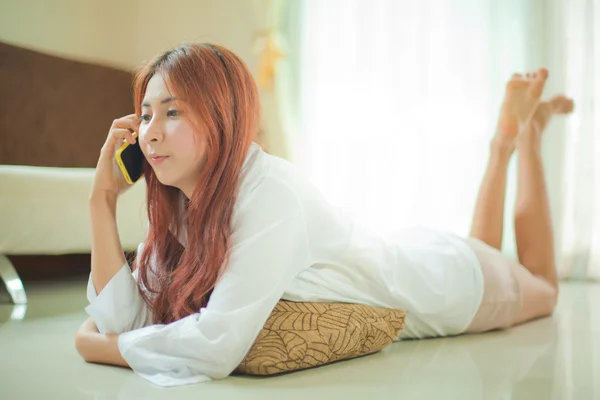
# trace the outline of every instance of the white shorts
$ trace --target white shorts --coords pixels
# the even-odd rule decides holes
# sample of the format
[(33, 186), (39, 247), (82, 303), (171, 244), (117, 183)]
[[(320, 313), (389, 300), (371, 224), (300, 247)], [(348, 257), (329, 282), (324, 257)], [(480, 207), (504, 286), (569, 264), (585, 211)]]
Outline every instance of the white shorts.
[(523, 267), (516, 262), (509, 259), (496, 249), (475, 238), (464, 239), (474, 252), (480, 263), (484, 280), (484, 292), (482, 302), (471, 323), (465, 333), (478, 333), (498, 329), (504, 329), (514, 325), (522, 306), (521, 288), (515, 274), (515, 270)]

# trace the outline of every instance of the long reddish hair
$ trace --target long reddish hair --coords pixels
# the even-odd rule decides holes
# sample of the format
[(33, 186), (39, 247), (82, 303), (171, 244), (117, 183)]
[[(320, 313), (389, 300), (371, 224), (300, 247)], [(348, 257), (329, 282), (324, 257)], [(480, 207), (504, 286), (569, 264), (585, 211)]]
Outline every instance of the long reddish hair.
[[(191, 44), (177, 47), (162, 54), (139, 70), (134, 81), (134, 103), (136, 115), (141, 116), (141, 105), (149, 80), (156, 74), (161, 74), (171, 93), (185, 99), (185, 115), (192, 115), (191, 122), (206, 138), (206, 161), (192, 196), (186, 201), (179, 189), (161, 184), (152, 169), (145, 163), (145, 178), (147, 186), (147, 209), (149, 220), (149, 232), (137, 266), (140, 282), (149, 292), (139, 291), (152, 311), (154, 323), (167, 324), (199, 311), (205, 307), (219, 277), (227, 262), (230, 243), (232, 217), (238, 186), (238, 178), (247, 152), (258, 131), (260, 103), (255, 82), (245, 63), (233, 53), (220, 46), (205, 44)], [(187, 233), (187, 247), (183, 247), (177, 238)]]

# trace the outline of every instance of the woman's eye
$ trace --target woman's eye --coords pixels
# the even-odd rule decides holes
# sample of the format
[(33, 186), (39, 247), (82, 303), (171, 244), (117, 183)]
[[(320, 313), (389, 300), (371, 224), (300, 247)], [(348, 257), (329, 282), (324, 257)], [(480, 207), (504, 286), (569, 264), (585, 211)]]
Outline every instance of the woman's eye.
[(140, 121), (147, 122), (151, 120), (151, 116), (147, 114), (143, 114), (142, 116), (141, 114)]
[(176, 110), (170, 110), (167, 112), (167, 116), (170, 117), (174, 117), (180, 115), (180, 111)]

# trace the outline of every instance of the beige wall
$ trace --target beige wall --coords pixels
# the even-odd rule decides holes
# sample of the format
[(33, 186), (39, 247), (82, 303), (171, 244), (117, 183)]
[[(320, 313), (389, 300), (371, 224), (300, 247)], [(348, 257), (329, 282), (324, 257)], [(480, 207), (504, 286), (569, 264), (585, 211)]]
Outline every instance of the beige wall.
[(130, 62), (127, 55), (132, 44), (131, 40), (115, 41), (119, 34), (113, 26), (125, 26), (126, 15), (131, 14), (133, 10), (132, 3), (122, 2), (128, 6), (116, 7), (117, 1), (83, 0), (1, 0), (0, 5), (0, 40), (17, 45), (78, 60), (93, 61), (125, 68)]
[(220, 44), (232, 50), (241, 57), (254, 69), (257, 56), (252, 50), (254, 33), (261, 28), (265, 13), (262, 5), (265, 1), (247, 0), (180, 0), (172, 1), (150, 0), (136, 0), (141, 5), (137, 7), (138, 19), (137, 28), (134, 41), (136, 45), (131, 56), (131, 61), (138, 63), (151, 57), (158, 52), (174, 46), (183, 41), (205, 41)]
[(254, 71), (257, 56), (253, 51), (253, 38), (256, 31), (261, 29), (265, 14), (265, 0), (42, 0), (0, 0), (0, 41), (74, 59), (97, 62), (130, 70), (159, 52), (185, 41), (210, 41), (226, 46), (242, 57)]
[[(0, 0), (0, 41), (72, 59), (94, 62), (119, 68), (131, 70), (155, 55), (182, 42), (205, 41), (222, 45), (232, 50), (244, 60), (256, 76), (258, 55), (254, 49), (255, 33), (264, 28), (267, 15), (267, 6), (272, 0), (45, 0)], [(275, 155), (286, 156), (285, 150), (273, 133), (281, 131), (274, 93), (263, 93), (261, 95), (263, 103), (263, 128), (266, 132), (260, 142)]]

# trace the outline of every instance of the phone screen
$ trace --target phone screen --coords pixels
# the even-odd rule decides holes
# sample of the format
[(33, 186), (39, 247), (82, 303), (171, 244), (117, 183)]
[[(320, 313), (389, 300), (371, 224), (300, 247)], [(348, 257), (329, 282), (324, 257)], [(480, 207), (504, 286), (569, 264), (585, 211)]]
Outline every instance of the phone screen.
[(136, 136), (136, 144), (131, 144), (124, 149), (123, 150), (120, 155), (121, 160), (129, 175), (130, 179), (134, 182), (140, 179), (143, 174), (143, 166), (144, 156), (140, 148), (139, 141)]

